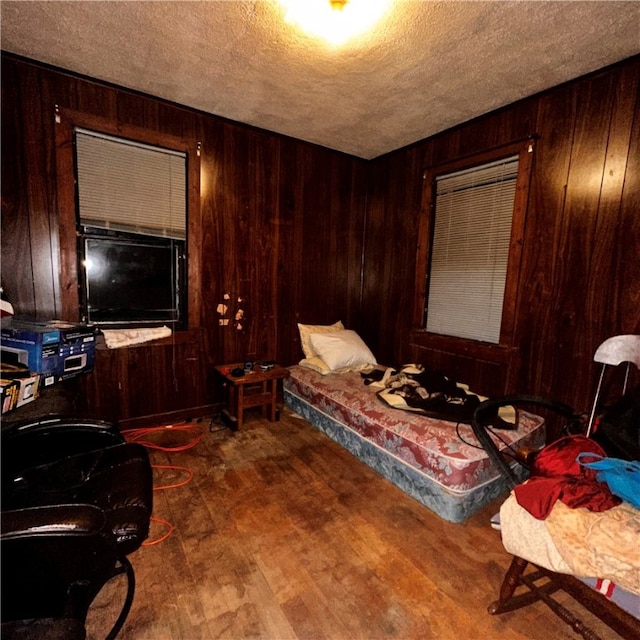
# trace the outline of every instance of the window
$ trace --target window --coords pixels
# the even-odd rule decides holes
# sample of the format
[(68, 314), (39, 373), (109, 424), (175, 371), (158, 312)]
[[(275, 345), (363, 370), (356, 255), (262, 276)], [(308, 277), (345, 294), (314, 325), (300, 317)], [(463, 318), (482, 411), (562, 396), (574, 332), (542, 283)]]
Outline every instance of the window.
[(105, 326), (140, 325), (165, 323), (175, 327), (183, 327), (186, 319), (186, 231), (187, 203), (186, 199), (187, 153), (139, 143), (80, 128), (75, 129), (79, 238), (79, 279), (81, 316), (84, 321)]
[(463, 162), (449, 164), (426, 171), (417, 279), (417, 323), (426, 333), (493, 344), (509, 344), (513, 327), (521, 242), (533, 145), (529, 142), (525, 145), (513, 146)]
[(503, 301), (518, 164), (518, 156), (512, 157), (436, 177), (436, 199), (426, 313), (426, 330), (434, 333), (499, 343)]
[[(86, 317), (86, 283), (83, 263), (88, 239), (95, 237), (123, 241), (143, 242), (152, 245), (152, 252), (171, 256), (172, 266), (175, 259), (180, 262), (177, 273), (178, 305), (159, 303), (150, 306), (178, 310), (179, 321), (170, 322), (174, 328), (192, 330), (199, 329), (201, 310), (201, 260), (202, 248), (201, 235), (197, 231), (200, 227), (200, 177), (201, 143), (195, 139), (185, 139), (156, 129), (137, 126), (117, 120), (55, 106), (56, 168), (60, 270), (57, 303), (59, 316), (74, 322)], [(179, 203), (180, 215), (161, 207), (162, 215), (152, 216), (153, 222), (146, 220), (138, 213), (116, 218), (116, 207), (110, 203), (122, 202), (121, 186), (113, 186), (104, 199), (108, 213), (99, 213), (85, 205), (80, 213), (79, 198), (81, 189), (88, 189), (77, 185), (78, 166), (75, 140), (83, 132), (92, 138), (113, 143), (120, 149), (122, 145), (154, 152), (168, 152), (171, 157), (170, 163), (176, 167), (176, 176), (181, 175), (184, 182), (184, 194), (178, 197), (173, 178), (163, 184), (172, 184), (170, 203)], [(112, 288), (118, 294), (125, 295), (125, 285)], [(144, 260), (137, 260), (137, 265), (148, 263)], [(136, 299), (129, 291), (129, 299)], [(125, 325), (138, 323), (123, 321)], [(154, 324), (165, 324), (156, 319)], [(158, 244), (165, 249), (157, 250)]]

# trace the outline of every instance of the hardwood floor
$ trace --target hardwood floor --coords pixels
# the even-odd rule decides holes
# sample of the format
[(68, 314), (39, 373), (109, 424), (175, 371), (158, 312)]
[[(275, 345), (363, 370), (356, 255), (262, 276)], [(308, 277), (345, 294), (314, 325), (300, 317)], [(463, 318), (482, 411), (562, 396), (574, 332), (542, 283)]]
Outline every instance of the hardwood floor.
[[(180, 453), (151, 452), (154, 464), (187, 466), (194, 476), (186, 486), (155, 492), (154, 516), (170, 521), (175, 527), (171, 536), (158, 544), (143, 547), (130, 557), (136, 573), (137, 586), (133, 608), (118, 640), (279, 639), (504, 639), (559, 640), (579, 637), (541, 604), (494, 618), (485, 611), (496, 595), (510, 559), (502, 548), (498, 533), (489, 527), (489, 517), (499, 508), (499, 500), (459, 526), (442, 520), (285, 408), (280, 421), (272, 423), (250, 410), (242, 432), (210, 431), (204, 421), (205, 437), (193, 448)], [(124, 588), (118, 578), (102, 591), (90, 612), (88, 639), (103, 638), (119, 609)], [(177, 483), (186, 474), (161, 469), (155, 470), (155, 486)], [(154, 441), (169, 444), (185, 440), (185, 433), (164, 432), (155, 436)], [(595, 626), (603, 638), (618, 637), (598, 622)], [(159, 539), (165, 529), (154, 524), (150, 539)]]

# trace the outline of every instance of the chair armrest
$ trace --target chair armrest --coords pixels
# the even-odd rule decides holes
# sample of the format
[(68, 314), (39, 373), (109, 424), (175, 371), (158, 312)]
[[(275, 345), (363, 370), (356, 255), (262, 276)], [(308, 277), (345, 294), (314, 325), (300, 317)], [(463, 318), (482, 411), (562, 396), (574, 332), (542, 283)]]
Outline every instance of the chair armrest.
[(124, 443), (124, 438), (116, 426), (103, 421), (73, 418), (58, 417), (38, 420), (27, 421), (2, 425), (1, 437), (2, 445), (2, 472), (3, 482), (18, 475), (30, 467), (39, 466), (72, 456)]
[(45, 434), (63, 432), (70, 430), (78, 430), (92, 433), (109, 434), (122, 438), (119, 430), (116, 425), (106, 421), (62, 416), (51, 417), (13, 422), (2, 424), (1, 431), (2, 439), (24, 437), (33, 434)]
[(79, 505), (63, 504), (61, 505), (41, 506), (7, 511), (3, 511), (0, 526), (0, 540), (5, 541), (29, 537), (94, 535), (103, 531), (106, 523), (104, 512), (96, 506), (85, 504)]

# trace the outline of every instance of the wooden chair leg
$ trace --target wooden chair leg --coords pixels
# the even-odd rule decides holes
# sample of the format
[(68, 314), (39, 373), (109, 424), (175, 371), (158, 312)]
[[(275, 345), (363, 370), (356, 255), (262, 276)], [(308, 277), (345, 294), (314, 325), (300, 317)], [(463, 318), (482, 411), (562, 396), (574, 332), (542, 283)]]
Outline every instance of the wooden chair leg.
[[(499, 599), (491, 604), (488, 609), (489, 613), (493, 615), (509, 612), (539, 601), (550, 607), (553, 612), (576, 632), (586, 640), (600, 640), (600, 637), (581, 620), (565, 607), (551, 597), (553, 593), (563, 588), (563, 578), (568, 581), (569, 577), (560, 576), (556, 579), (552, 579), (550, 573), (533, 565), (534, 571), (525, 574), (525, 570), (530, 563), (524, 559), (514, 556), (501, 586)], [(624, 626), (617, 628), (584, 601), (584, 605), (615, 629), (621, 628), (627, 630)], [(516, 590), (520, 586), (527, 588), (524, 592), (516, 594)], [(544, 581), (541, 585), (535, 584), (539, 581)], [(585, 590), (589, 589), (584, 585)], [(639, 636), (629, 636), (634, 638)]]
[(500, 588), (499, 599), (489, 605), (488, 611), (492, 616), (512, 610), (508, 605), (520, 583), (520, 577), (529, 563), (521, 558), (514, 556)]
[[(531, 588), (530, 584), (543, 577), (539, 572), (532, 574), (525, 579), (523, 577), (529, 562), (515, 555), (502, 583), (498, 600), (489, 605), (488, 612), (492, 615), (497, 615), (519, 609), (542, 599), (542, 595), (549, 595), (560, 588), (556, 585), (550, 582), (540, 587)], [(527, 587), (526, 591), (516, 595), (516, 589), (521, 585)]]

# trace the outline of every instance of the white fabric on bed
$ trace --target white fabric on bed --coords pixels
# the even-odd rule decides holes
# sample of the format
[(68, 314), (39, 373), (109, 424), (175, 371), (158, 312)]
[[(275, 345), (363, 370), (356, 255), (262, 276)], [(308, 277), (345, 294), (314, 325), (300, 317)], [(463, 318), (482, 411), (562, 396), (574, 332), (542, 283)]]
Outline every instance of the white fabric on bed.
[(512, 493), (502, 505), (500, 509), (500, 527), (503, 546), (510, 553), (547, 569), (566, 574), (572, 574), (571, 570), (562, 557), (554, 543), (544, 521), (535, 518), (520, 506)]
[(509, 553), (556, 572), (584, 577), (606, 578), (623, 588), (640, 596), (640, 511), (626, 503), (600, 513), (592, 512), (586, 509), (573, 509), (558, 500), (547, 520), (538, 520), (517, 503), (512, 493), (501, 507), (500, 516), (503, 545)]

